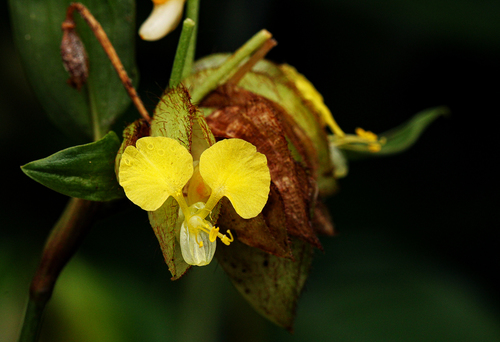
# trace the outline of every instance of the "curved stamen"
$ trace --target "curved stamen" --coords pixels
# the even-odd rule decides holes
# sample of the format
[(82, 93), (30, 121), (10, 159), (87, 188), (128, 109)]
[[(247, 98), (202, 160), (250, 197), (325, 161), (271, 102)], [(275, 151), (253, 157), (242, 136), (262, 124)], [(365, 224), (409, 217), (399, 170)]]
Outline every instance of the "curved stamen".
[(229, 238), (225, 235), (219, 234), (223, 236), (222, 237), (218, 236), (220, 237), (222, 242), (227, 245), (228, 245), (235, 240), (234, 239), (234, 238), (230, 230), (228, 229), (227, 231), (230, 236), (230, 238)]
[(219, 228), (217, 227), (213, 227), (210, 232), (209, 235), (209, 240), (212, 242), (214, 242), (219, 234)]

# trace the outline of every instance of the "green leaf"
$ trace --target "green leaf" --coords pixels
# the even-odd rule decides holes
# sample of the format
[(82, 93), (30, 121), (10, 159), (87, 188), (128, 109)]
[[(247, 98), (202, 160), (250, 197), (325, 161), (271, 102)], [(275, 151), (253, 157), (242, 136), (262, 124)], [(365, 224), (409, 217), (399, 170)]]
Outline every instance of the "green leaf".
[(174, 87), (178, 85), (182, 79), (186, 68), (186, 64), (191, 65), (187, 60), (187, 55), (190, 48), (191, 41), (194, 39), (193, 37), (195, 26), (195, 22), (191, 19), (188, 18), (184, 20), (181, 34), (177, 48), (176, 54), (175, 56), (169, 83), (169, 87)]
[(449, 109), (446, 107), (439, 107), (425, 110), (417, 114), (404, 124), (379, 135), (382, 139), (384, 137), (388, 140), (382, 147), (381, 151), (376, 154), (385, 155), (399, 153), (404, 151), (412, 146), (417, 140), (426, 128), (435, 120), (440, 116), (449, 114)]
[[(100, 45), (78, 13), (74, 13), (77, 23), (77, 29), (85, 45), (89, 60), (89, 77), (85, 86), (79, 91), (70, 87), (66, 82), (69, 77), (63, 66), (60, 54), (60, 46), (62, 35), (61, 24), (64, 20), (70, 0), (10, 0), (10, 7), (14, 36), (26, 73), (39, 100), (52, 121), (63, 131), (70, 136), (82, 142), (102, 137), (119, 115), (123, 113), (128, 106), (130, 101), (115, 71)], [(138, 76), (135, 65), (135, 4), (133, 0), (83, 0), (82, 2), (92, 13), (101, 24), (115, 48), (124, 66), (132, 80), (137, 81)]]
[(233, 284), (246, 300), (253, 306), (255, 310), (274, 323), (291, 331), (293, 327), (296, 305), (308, 275), (313, 253), (311, 245), (298, 239), (292, 239), (292, 248), (294, 260), (278, 257), (265, 253), (259, 249), (250, 247), (236, 240), (229, 246), (219, 245), (216, 252), (217, 259), (223, 268), (230, 277)]
[(449, 115), (450, 111), (447, 107), (441, 106), (422, 111), (418, 113), (405, 123), (386, 132), (380, 134), (379, 138), (386, 140), (380, 151), (375, 153), (367, 151), (355, 151), (349, 150), (343, 151), (349, 160), (357, 160), (370, 157), (386, 156), (403, 152), (413, 146), (425, 129), (440, 116)]
[(31, 162), (21, 167), (22, 171), (31, 178), (53, 190), (68, 196), (94, 201), (108, 201), (124, 197), (123, 191), (117, 182), (114, 170), (114, 162), (116, 154), (120, 146), (120, 142), (115, 132), (110, 132), (102, 139), (96, 142), (64, 149), (46, 158)]

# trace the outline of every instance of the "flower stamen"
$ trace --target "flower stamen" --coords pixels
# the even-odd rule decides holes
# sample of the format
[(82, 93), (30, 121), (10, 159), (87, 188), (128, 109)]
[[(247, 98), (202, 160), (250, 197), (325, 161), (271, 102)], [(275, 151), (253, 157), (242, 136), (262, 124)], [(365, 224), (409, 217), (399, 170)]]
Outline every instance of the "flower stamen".
[(230, 245), (230, 243), (234, 241), (234, 238), (230, 230), (228, 229), (227, 231), (230, 236), (230, 238), (229, 238), (225, 235), (220, 234), (222, 235), (221, 240), (224, 244), (229, 245)]
[(386, 142), (386, 138), (384, 137), (380, 138), (374, 133), (370, 131), (366, 131), (363, 129), (358, 127), (355, 131), (356, 134), (347, 134), (343, 136), (331, 135), (328, 137), (331, 144), (338, 148), (346, 150), (361, 151), (369, 151), (375, 153), (380, 151), (382, 147)]
[(216, 239), (218, 235), (219, 229), (218, 227), (213, 227), (210, 232), (209, 235), (209, 240), (212, 242), (214, 242)]
[(209, 241), (213, 243), (219, 237), (224, 244), (228, 245), (235, 240), (234, 239), (232, 233), (228, 229), (229, 239), (226, 235), (219, 232), (220, 228), (213, 226), (201, 216), (198, 214), (203, 211), (206, 212), (205, 208), (202, 208), (194, 215), (186, 219), (188, 228), (190, 230), (197, 236), (195, 240), (199, 247), (203, 247), (203, 241), (198, 241), (198, 239), (200, 232), (208, 233), (209, 237)]

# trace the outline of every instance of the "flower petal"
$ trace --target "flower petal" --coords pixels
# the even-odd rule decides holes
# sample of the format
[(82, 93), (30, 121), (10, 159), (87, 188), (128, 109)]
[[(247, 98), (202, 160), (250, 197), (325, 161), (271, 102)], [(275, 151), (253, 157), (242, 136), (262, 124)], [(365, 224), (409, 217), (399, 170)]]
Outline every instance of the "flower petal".
[(267, 201), (270, 187), (270, 174), (266, 156), (256, 151), (255, 146), (241, 139), (226, 139), (218, 142), (202, 153), (200, 160), (200, 173), (204, 181), (212, 190), (212, 195), (217, 202), (224, 196), (228, 197), (237, 213), (245, 219), (255, 217), (261, 212)]
[(120, 185), (124, 188), (126, 195), (131, 201), (145, 210), (150, 211), (155, 211), (165, 202), (167, 198), (183, 188), (193, 174), (193, 163), (192, 158), (186, 148), (182, 146), (179, 142), (173, 139), (165, 137), (145, 137), (137, 140), (136, 147), (128, 145), (123, 154), (119, 169), (119, 179)]
[(139, 34), (143, 40), (153, 41), (161, 39), (170, 32), (173, 31), (180, 21), (182, 14), (185, 0), (168, 0), (162, 3), (159, 2), (154, 4), (153, 11), (147, 19), (141, 26), (139, 30)]
[(339, 136), (343, 136), (345, 132), (343, 132), (335, 121), (331, 112), (328, 107), (324, 103), (323, 96), (319, 93), (313, 85), (305, 76), (301, 74), (292, 66), (285, 64), (280, 66), (282, 70), (291, 80), (295, 82), (295, 85), (305, 100), (310, 101), (316, 110), (320, 115), (323, 125), (329, 126), (332, 131)]
[[(203, 266), (209, 264), (213, 258), (216, 248), (216, 241), (211, 242), (207, 233), (200, 231), (197, 237), (195, 233), (190, 232), (185, 221), (184, 221), (181, 227), (180, 234), (180, 242), (181, 250), (184, 261), (188, 264), (198, 266)], [(199, 241), (202, 241), (202, 247), (199, 246)]]

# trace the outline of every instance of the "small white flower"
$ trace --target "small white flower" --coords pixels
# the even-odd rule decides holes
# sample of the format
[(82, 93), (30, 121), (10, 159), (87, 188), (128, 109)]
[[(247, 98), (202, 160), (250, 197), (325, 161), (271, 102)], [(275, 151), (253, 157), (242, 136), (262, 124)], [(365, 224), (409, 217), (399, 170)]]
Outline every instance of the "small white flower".
[(185, 0), (152, 0), (154, 4), (152, 12), (145, 22), (140, 26), (139, 33), (142, 39), (150, 41), (159, 40), (175, 29), (181, 19)]

